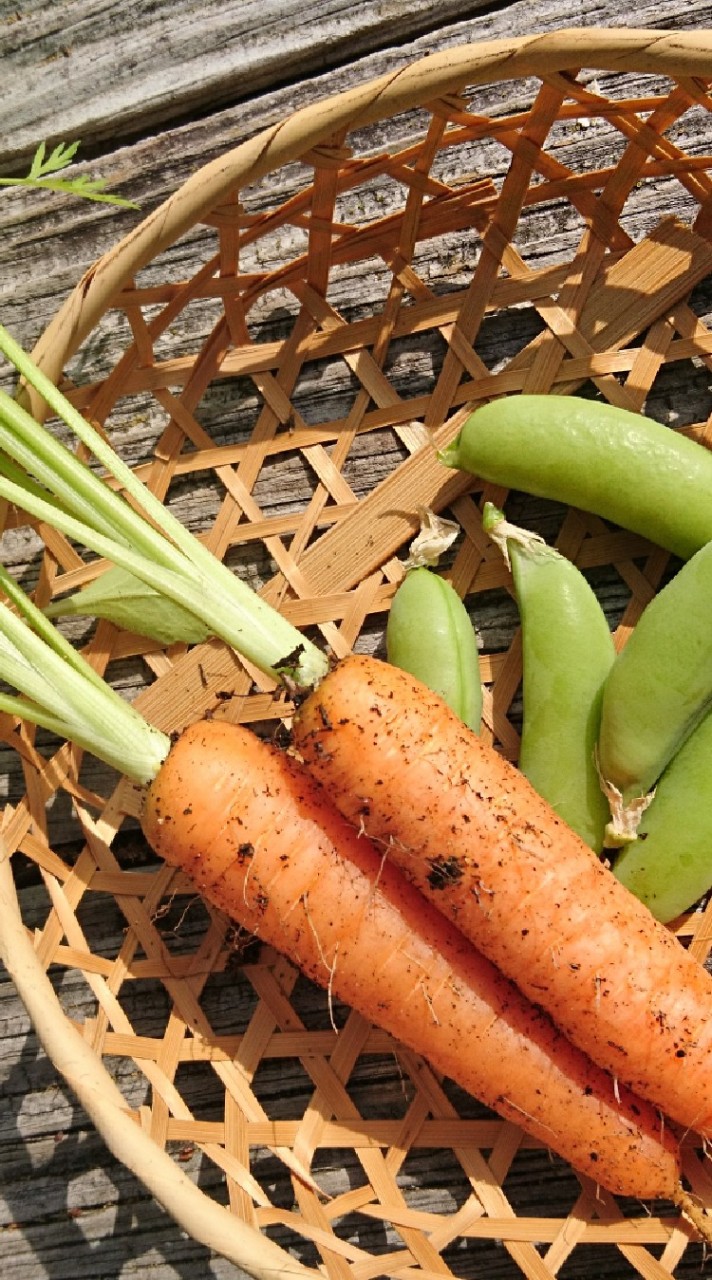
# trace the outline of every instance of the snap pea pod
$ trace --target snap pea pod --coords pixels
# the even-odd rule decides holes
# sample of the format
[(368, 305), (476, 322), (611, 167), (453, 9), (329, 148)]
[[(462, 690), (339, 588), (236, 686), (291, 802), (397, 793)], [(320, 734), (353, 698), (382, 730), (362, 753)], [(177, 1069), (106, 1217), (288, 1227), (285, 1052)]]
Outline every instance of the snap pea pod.
[(651, 792), (664, 770), (712, 705), (712, 541), (690, 558), (664, 588), (645, 607), (623, 650), (617, 656), (604, 687), (598, 748), (599, 771), (611, 801), (612, 819), (606, 836), (611, 847), (634, 838), (641, 814), (650, 802)]
[(409, 569), (393, 597), (386, 627), (386, 647), (388, 660), (394, 665), (416, 677), (442, 698), (470, 729), (479, 733), (482, 713), (482, 690), (475, 630), (461, 598), (451, 585), (437, 573), (425, 567)]
[(699, 444), (646, 417), (610, 405), (571, 396), (517, 395), (482, 405), (469, 416), (456, 439), (439, 454), (445, 465), (466, 470), (488, 481), (566, 503), (597, 514), (641, 535), (687, 559), (712, 537), (712, 453)]
[(708, 713), (670, 762), (660, 779), (652, 802), (640, 821), (637, 838), (623, 848), (613, 865), (614, 874), (633, 893), (642, 900), (660, 921), (666, 924), (694, 906), (712, 885), (712, 714)]
[(610, 811), (600, 785), (595, 755), (603, 686), (616, 654), (606, 616), (586, 578), (572, 562), (536, 535), (509, 523), (492, 503), (484, 504), (483, 525), (509, 561), (521, 621), (523, 676), (523, 714), (519, 767), (538, 792), (596, 853), (601, 851)]

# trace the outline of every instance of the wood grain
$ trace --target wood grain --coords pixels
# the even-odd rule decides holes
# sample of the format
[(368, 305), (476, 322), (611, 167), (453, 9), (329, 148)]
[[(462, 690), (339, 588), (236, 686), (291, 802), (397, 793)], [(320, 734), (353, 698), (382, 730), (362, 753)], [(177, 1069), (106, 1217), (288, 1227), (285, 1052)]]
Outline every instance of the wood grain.
[[(140, 215), (47, 194), (0, 192), (0, 302), (3, 321), (23, 343), (31, 346), (88, 265), (204, 163), (298, 107), (387, 71), (423, 53), (476, 39), (578, 26), (712, 27), (712, 3), (695, 0), (621, 6), (613, 0), (580, 0), (567, 7), (550, 0), (487, 4), (445, 0), (393, 0), (371, 3), (189, 0), (112, 4), (104, 0), (0, 0), (0, 57), (3, 69), (3, 125), (0, 141), (0, 173), (20, 173), (39, 140), (81, 138), (86, 162), (75, 169), (107, 177), (114, 188), (141, 205)], [(42, 1053), (10, 982), (0, 984), (0, 1259), (7, 1280), (196, 1280), (236, 1280), (244, 1273), (185, 1237), (108, 1152)], [(567, 1208), (572, 1192), (568, 1173), (532, 1151), (518, 1167), (512, 1196), (526, 1209), (553, 1217)], [(454, 1212), (461, 1189), (457, 1170), (424, 1150), (409, 1157), (402, 1180), (414, 1209)], [(354, 1094), (364, 1115), (381, 1114), (396, 1104), (403, 1077), (394, 1056), (383, 1053), (369, 1077), (356, 1074)], [(509, 1254), (498, 1245), (471, 1239), (450, 1259), (458, 1275), (513, 1280), (520, 1274)], [(262, 1086), (271, 1104), (280, 1101), (285, 1124), (300, 1114), (314, 1087), (302, 1074), (277, 1061), (266, 1069)], [(627, 1280), (635, 1272), (617, 1250), (579, 1250), (562, 1276)], [(253, 998), (244, 975), (217, 977), (209, 995), (215, 1026), (233, 1026), (236, 1006)], [(147, 978), (128, 1013), (149, 1040), (165, 1019), (165, 989)], [(516, 625), (509, 597), (490, 594), (479, 619), (490, 649)], [(52, 975), (76, 1021), (91, 1018), (95, 1000), (72, 969)], [(151, 420), (120, 423), (117, 444), (129, 461), (141, 461), (152, 433)], [(532, 260), (545, 262), (574, 232), (531, 222)], [(367, 305), (372, 283), (360, 267), (344, 274), (333, 303), (346, 309), (360, 299)], [(362, 1249), (385, 1249), (389, 1242), (385, 1225), (365, 1215), (355, 1220), (354, 1235)], [(339, 1191), (359, 1174), (336, 1153), (323, 1153), (323, 1184)], [(214, 1166), (187, 1148), (180, 1157), (187, 1172), (219, 1197), (222, 1193)], [(91, 910), (82, 925), (111, 951), (123, 921)], [(446, 261), (434, 249), (431, 266), (455, 288), (465, 283), (471, 267), (452, 250)], [(23, 537), (3, 547), (3, 559), (21, 575), (31, 575), (36, 549)], [(177, 504), (182, 516), (199, 530), (213, 499), (209, 492), (192, 501), (187, 486)], [(29, 873), (22, 887), (24, 919), (42, 921), (44, 889)], [(673, 376), (667, 383), (661, 418), (685, 390), (692, 422), (708, 390), (676, 386)], [(276, 1159), (265, 1152), (261, 1170), (279, 1198), (292, 1193)], [(201, 925), (199, 906), (174, 921), (179, 945), (188, 947)], [(0, 785), (12, 797), (22, 786), (14, 757), (0, 754)], [(298, 496), (299, 476), (288, 477), (286, 491), (263, 495), (266, 516)], [(699, 1276), (702, 1251), (689, 1249), (674, 1275)], [(140, 665), (127, 660), (121, 678), (129, 696), (140, 686)], [(634, 214), (635, 230), (656, 221), (642, 190)], [(326, 393), (316, 377), (303, 388), (305, 413)], [(143, 868), (143, 848), (124, 836), (121, 857)], [(612, 613), (622, 610), (620, 584), (603, 585)], [(493, 322), (482, 357), (494, 357), (502, 337)], [(141, 1101), (142, 1075), (121, 1082), (131, 1100)], [(414, 371), (428, 366), (433, 352), (414, 343)], [(264, 316), (264, 339), (279, 338), (279, 318)], [(191, 242), (170, 251), (191, 270)], [(67, 839), (76, 834), (69, 812), (56, 818)], [(320, 1003), (304, 992), (304, 1017), (316, 1016)], [(98, 765), (86, 782), (100, 790), (107, 785)], [(653, 1220), (649, 1239), (664, 1240), (663, 1228)], [(214, 404), (217, 428), (226, 407)], [(341, 389), (332, 385), (326, 391), (337, 402)]]

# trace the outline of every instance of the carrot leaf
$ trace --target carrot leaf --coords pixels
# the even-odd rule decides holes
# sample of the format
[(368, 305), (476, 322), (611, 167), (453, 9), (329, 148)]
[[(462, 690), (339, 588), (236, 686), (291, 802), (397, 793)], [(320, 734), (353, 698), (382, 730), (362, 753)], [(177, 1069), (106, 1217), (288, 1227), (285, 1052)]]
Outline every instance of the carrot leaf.
[(68, 144), (61, 141), (48, 155), (45, 141), (37, 146), (29, 171), (24, 177), (10, 178), (0, 178), (0, 186), (25, 187), (57, 191), (93, 201), (129, 208), (138, 209), (138, 205), (131, 201), (106, 191), (106, 181), (102, 179), (92, 179), (87, 175), (78, 175), (70, 179), (57, 177), (57, 173), (63, 171), (72, 162), (80, 145), (78, 141)]
[(174, 601), (162, 596), (135, 575), (114, 565), (103, 572), (80, 590), (54, 601), (44, 609), (45, 616), (51, 619), (68, 616), (88, 616), (105, 619), (125, 629), (168, 645), (178, 642), (192, 644), (207, 640), (212, 634), (211, 629), (191, 612)]

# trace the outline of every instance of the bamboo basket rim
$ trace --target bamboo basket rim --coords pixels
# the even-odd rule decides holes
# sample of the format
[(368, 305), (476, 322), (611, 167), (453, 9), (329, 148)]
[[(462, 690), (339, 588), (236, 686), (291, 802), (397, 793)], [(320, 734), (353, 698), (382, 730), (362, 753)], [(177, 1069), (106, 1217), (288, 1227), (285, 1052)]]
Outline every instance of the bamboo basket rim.
[[(40, 337), (32, 353), (39, 367), (56, 381), (66, 360), (72, 356), (103, 311), (107, 302), (133, 274), (174, 241), (235, 186), (244, 181), (252, 181), (301, 156), (343, 127), (361, 127), (472, 85), (582, 66), (611, 73), (633, 70), (650, 73), (695, 76), (712, 67), (712, 31), (673, 32), (641, 28), (574, 28), (508, 39), (485, 40), (432, 54), (349, 90), (301, 108), (195, 172), (184, 184), (88, 270)], [(29, 399), (34, 413), (43, 413), (40, 399), (30, 392)]]
[[(430, 105), (468, 87), (538, 75), (543, 81), (559, 72), (582, 69), (606, 72), (633, 72), (672, 77), (694, 88), (695, 77), (712, 77), (712, 31), (672, 32), (631, 28), (572, 28), (546, 34), (482, 42), (443, 50), (293, 113), (197, 171), (180, 188), (89, 269), (53, 319), (34, 348), (33, 356), (53, 381), (59, 381), (66, 364), (133, 276), (184, 234), (238, 186), (264, 177), (292, 161), (306, 159), (317, 167), (331, 163), (320, 147), (345, 131), (370, 125), (422, 105)], [(73, 1088), (110, 1147), (189, 1233), (258, 1277), (312, 1276), (316, 1274), (258, 1231), (201, 1195), (164, 1151), (133, 1120), (106, 1068), (66, 1019), (21, 920), (7, 850), (0, 849), (0, 951), (52, 1059)], [(384, 482), (305, 556), (309, 578), (325, 593), (338, 589), (326, 566), (335, 551), (362, 539), (377, 518), (382, 521), (379, 543), (370, 549), (350, 576), (342, 573), (339, 588), (348, 592), (399, 546), (414, 523), (413, 511), (400, 512), (389, 526), (385, 516), (412, 496), (413, 487), (405, 480), (400, 489)], [(437, 502), (443, 507), (464, 492), (463, 482), (454, 479), (436, 489)], [(451, 436), (464, 410), (456, 408), (454, 417), (431, 424), (437, 443)], [(692, 943), (703, 951), (712, 914), (708, 909), (699, 922)], [(687, 1228), (676, 1221), (670, 1235), (683, 1238)], [(32, 410), (41, 417), (44, 406), (31, 394)], [(650, 1277), (667, 1275), (651, 1264)], [(156, 708), (149, 694), (142, 707)], [(500, 583), (496, 574), (486, 582)]]

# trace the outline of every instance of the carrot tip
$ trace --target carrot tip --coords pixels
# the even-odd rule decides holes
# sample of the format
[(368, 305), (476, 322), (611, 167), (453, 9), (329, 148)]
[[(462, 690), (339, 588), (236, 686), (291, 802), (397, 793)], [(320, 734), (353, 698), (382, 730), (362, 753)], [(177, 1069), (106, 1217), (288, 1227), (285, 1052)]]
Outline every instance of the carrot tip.
[(712, 1220), (697, 1200), (680, 1185), (674, 1198), (674, 1202), (681, 1212), (693, 1226), (700, 1237), (707, 1243), (712, 1243)]

